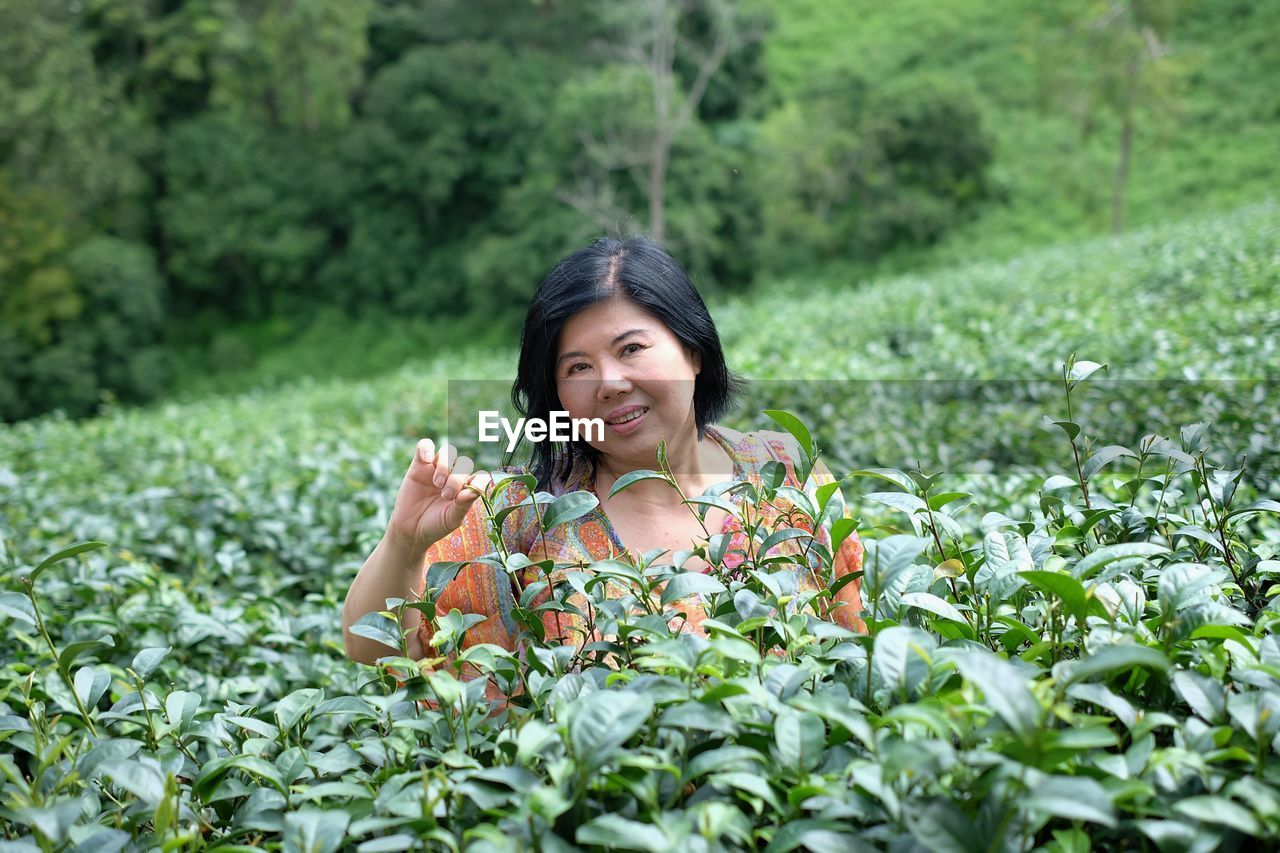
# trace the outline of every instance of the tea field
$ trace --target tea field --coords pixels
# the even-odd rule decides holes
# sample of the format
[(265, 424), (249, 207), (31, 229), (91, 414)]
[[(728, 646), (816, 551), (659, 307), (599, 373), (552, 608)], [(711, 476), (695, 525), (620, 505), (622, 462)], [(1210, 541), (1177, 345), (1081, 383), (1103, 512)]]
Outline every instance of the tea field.
[[(725, 571), (725, 541), (713, 536), (700, 551), (711, 574), (676, 573), (674, 555), (545, 569), (515, 617), (529, 633), (522, 659), (492, 645), (460, 649), (468, 614), (434, 612), (431, 593), (458, 569), (439, 564), (428, 574), (428, 598), (411, 604), (437, 620), (438, 658), (390, 657), (374, 669), (344, 657), (339, 609), (349, 582), (383, 530), (402, 472), (420, 435), (441, 436), (448, 406), (461, 413), (510, 375), (513, 351), (490, 353), (425, 342), (422, 359), (374, 382), (333, 381), (145, 409), (116, 409), (82, 423), (52, 418), (0, 428), (0, 850), (1212, 850), (1280, 841), (1280, 420), (1271, 393), (1280, 365), (1280, 203), (977, 265), (856, 286), (849, 282), (785, 281), (767, 294), (713, 308), (733, 367), (756, 382), (729, 426), (786, 431), (844, 478), (841, 490), (779, 488), (777, 480), (732, 492), (749, 525), (756, 528), (741, 572)], [(800, 544), (830, 567), (830, 554), (803, 530), (823, 525), (838, 540), (856, 530), (866, 548), (861, 580), (866, 634), (853, 634), (825, 619), (825, 597), (797, 594), (795, 561), (779, 543)], [(546, 643), (540, 615), (583, 595), (607, 641), (580, 647)], [(709, 636), (673, 634), (663, 613), (684, 596), (705, 596)], [(360, 632), (402, 648), (396, 620), (404, 601), (362, 620)], [(788, 503), (794, 528), (750, 524), (763, 501)], [(463, 662), (479, 670), (511, 698), (490, 706), (481, 680), (459, 681)], [(561, 519), (590, 509), (582, 494), (559, 498)], [(523, 571), (523, 555), (488, 557), (494, 571)], [(458, 421), (450, 437), (479, 450)]]

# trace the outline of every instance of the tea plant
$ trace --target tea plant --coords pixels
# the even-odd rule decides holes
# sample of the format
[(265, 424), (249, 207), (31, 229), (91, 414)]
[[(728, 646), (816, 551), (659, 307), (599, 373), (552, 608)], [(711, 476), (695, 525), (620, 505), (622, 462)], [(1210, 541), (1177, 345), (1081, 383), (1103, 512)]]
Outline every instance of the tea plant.
[[(4, 593), (0, 606), (22, 654), (0, 670), (3, 813), (11, 846), (44, 849), (220, 848), (354, 849), (870, 849), (905, 846), (960, 850), (1087, 849), (1090, 845), (1201, 849), (1279, 836), (1280, 645), (1274, 636), (1278, 502), (1247, 495), (1240, 471), (1212, 464), (1204, 425), (1080, 455), (1081, 424), (1061, 419), (1068, 473), (1050, 475), (1035, 491), (1037, 510), (1021, 518), (979, 508), (975, 494), (951, 488), (945, 475), (884, 468), (856, 470), (844, 482), (887, 485), (846, 502), (837, 487), (789, 489), (778, 471), (687, 504), (721, 506), (742, 516), (751, 543), (730, 572), (724, 537), (714, 536), (686, 553), (573, 565), (539, 565), (506, 550), (497, 534), (505, 479), (485, 499), (494, 527), (494, 567), (543, 577), (527, 586), (514, 615), (524, 629), (521, 651), (463, 642), (480, 615), (434, 612), (433, 596), (461, 566), (431, 566), (424, 601), (394, 601), (356, 630), (403, 650), (397, 615), (412, 606), (434, 621), (436, 650), (422, 662), (389, 655), (370, 679), (335, 661), (334, 623), (291, 619), (241, 588), (234, 603), (201, 608), (200, 592), (130, 554), (81, 543), (27, 570), (10, 551), (8, 566), (25, 593)], [(832, 592), (797, 593), (797, 545), (830, 571), (832, 553), (811, 535), (821, 526), (838, 539), (861, 527), (867, 552), (860, 580), (866, 633), (849, 631), (824, 618)], [(595, 506), (589, 493), (526, 498), (545, 527), (571, 520)], [(706, 637), (679, 631), (670, 605), (699, 595)], [(820, 451), (802, 422), (776, 412), (791, 432), (801, 474)], [(1071, 360), (1062, 368), (1066, 402), (1100, 365)], [(581, 639), (547, 632), (546, 613), (577, 616)], [(694, 553), (711, 564), (707, 574), (678, 571)], [(774, 525), (759, 521), (768, 502), (788, 509)], [(618, 489), (647, 476), (675, 482), (662, 469), (625, 477)], [(850, 517), (887, 508), (876, 526)]]

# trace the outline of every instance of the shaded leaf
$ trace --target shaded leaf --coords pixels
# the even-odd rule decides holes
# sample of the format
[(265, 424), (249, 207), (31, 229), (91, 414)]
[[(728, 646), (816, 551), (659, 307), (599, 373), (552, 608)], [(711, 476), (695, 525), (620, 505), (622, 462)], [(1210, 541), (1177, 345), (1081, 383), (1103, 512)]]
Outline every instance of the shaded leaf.
[(1114, 808), (1106, 789), (1096, 780), (1086, 777), (1052, 776), (1035, 782), (1021, 800), (1023, 807), (1065, 819), (1089, 821), (1111, 827), (1116, 825)]
[(672, 843), (659, 828), (650, 824), (635, 821), (613, 814), (604, 814), (596, 817), (578, 827), (574, 837), (579, 844), (591, 844), (625, 850), (652, 851), (652, 853), (665, 853), (671, 849)]
[(589, 492), (579, 491), (564, 494), (555, 499), (553, 503), (544, 511), (542, 519), (542, 531), (548, 531), (557, 526), (577, 519), (596, 508), (599, 503), (598, 498)]
[(146, 679), (172, 650), (172, 647), (153, 647), (144, 649), (137, 653), (133, 659), (131, 667), (141, 679)]
[(1023, 739), (1031, 739), (1039, 725), (1044, 710), (1030, 691), (1022, 674), (1009, 662), (988, 652), (973, 650), (960, 653), (952, 657), (963, 676), (981, 689), (989, 705), (1004, 722)]
[(351, 815), (340, 809), (330, 810), (304, 809), (299, 811), (287, 813), (284, 817), (284, 848), (287, 853), (331, 853), (342, 846)]
[(75, 544), (52, 555), (44, 560), (27, 576), (26, 581), (31, 584), (46, 570), (57, 563), (86, 552), (108, 547), (108, 543), (97, 541), (86, 541)]
[(662, 592), (660, 601), (664, 605), (695, 595), (708, 595), (726, 591), (724, 584), (711, 575), (692, 571), (684, 571), (677, 574), (667, 582)]
[(572, 707), (569, 731), (571, 748), (578, 761), (594, 771), (610, 760), (619, 747), (629, 739), (646, 721), (653, 708), (653, 699), (643, 694), (613, 690), (605, 690), (592, 693), (581, 699)]

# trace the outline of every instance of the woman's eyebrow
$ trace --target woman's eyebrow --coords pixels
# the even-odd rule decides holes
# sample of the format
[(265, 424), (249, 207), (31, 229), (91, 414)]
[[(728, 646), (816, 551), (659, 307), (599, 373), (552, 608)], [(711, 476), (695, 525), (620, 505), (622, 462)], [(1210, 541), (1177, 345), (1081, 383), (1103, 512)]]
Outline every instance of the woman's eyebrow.
[[(644, 334), (648, 330), (641, 328), (635, 328), (623, 332), (618, 335), (610, 342), (610, 346), (615, 346), (630, 335), (637, 334)], [(557, 366), (566, 359), (576, 357), (586, 357), (587, 353), (580, 351), (573, 351), (562, 354), (557, 360)]]

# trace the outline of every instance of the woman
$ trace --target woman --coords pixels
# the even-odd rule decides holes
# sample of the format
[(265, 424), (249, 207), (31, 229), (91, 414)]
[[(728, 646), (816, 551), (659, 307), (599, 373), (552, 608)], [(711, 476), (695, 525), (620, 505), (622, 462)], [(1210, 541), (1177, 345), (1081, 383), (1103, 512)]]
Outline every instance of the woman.
[[(747, 480), (760, 485), (762, 466), (773, 459), (785, 465), (787, 484), (801, 488), (792, 465), (798, 448), (783, 433), (741, 433), (713, 426), (740, 390), (740, 381), (727, 370), (716, 327), (682, 266), (653, 242), (640, 236), (624, 242), (606, 237), (562, 260), (542, 283), (526, 315), (513, 400), (523, 415), (548, 421), (551, 411), (567, 411), (572, 418), (601, 418), (605, 424), (603, 440), (534, 445), (530, 468), (507, 469), (536, 475), (539, 490), (556, 495), (579, 490), (595, 493), (600, 505), (592, 512), (542, 534), (531, 506), (518, 509), (503, 523), (503, 540), (509, 551), (528, 554), (533, 560), (584, 563), (659, 549), (672, 554), (720, 532), (732, 535), (725, 564), (741, 563), (746, 544), (740, 521), (722, 508), (712, 507), (701, 522), (665, 480), (640, 480), (610, 498), (611, 487), (628, 471), (656, 469), (658, 443), (665, 440), (668, 466), (685, 497), (699, 496), (718, 483)], [(424, 439), (401, 485), (386, 534), (359, 571), (344, 605), (344, 637), (349, 657), (367, 663), (394, 652), (377, 641), (351, 634), (349, 627), (365, 613), (384, 609), (386, 598), (420, 599), (424, 588), (424, 569), (437, 562), (470, 560), (491, 552), (479, 496), (493, 480), (449, 447)], [(435, 610), (482, 614), (487, 618), (467, 631), (465, 645), (492, 643), (516, 651), (519, 628), (510, 615), (522, 583), (489, 563), (471, 563), (438, 594)], [(430, 627), (413, 608), (404, 611), (411, 657), (432, 655)], [(861, 631), (856, 580), (839, 590), (833, 620)], [(862, 546), (855, 534), (847, 536), (833, 560), (836, 578), (861, 569)], [(547, 613), (544, 622), (550, 636), (574, 642), (565, 614)], [(683, 630), (700, 631), (701, 607), (687, 600), (675, 604), (686, 616)], [(518, 483), (501, 493), (502, 506), (513, 506), (529, 496)], [(830, 472), (819, 462), (813, 466), (809, 487), (832, 482)], [(798, 584), (814, 588), (819, 574), (799, 569)], [(811, 554), (793, 541), (779, 544), (777, 553)], [(706, 563), (693, 557), (682, 568), (705, 571)], [(830, 543), (821, 528), (814, 538)], [(771, 509), (786, 511), (780, 500)]]

